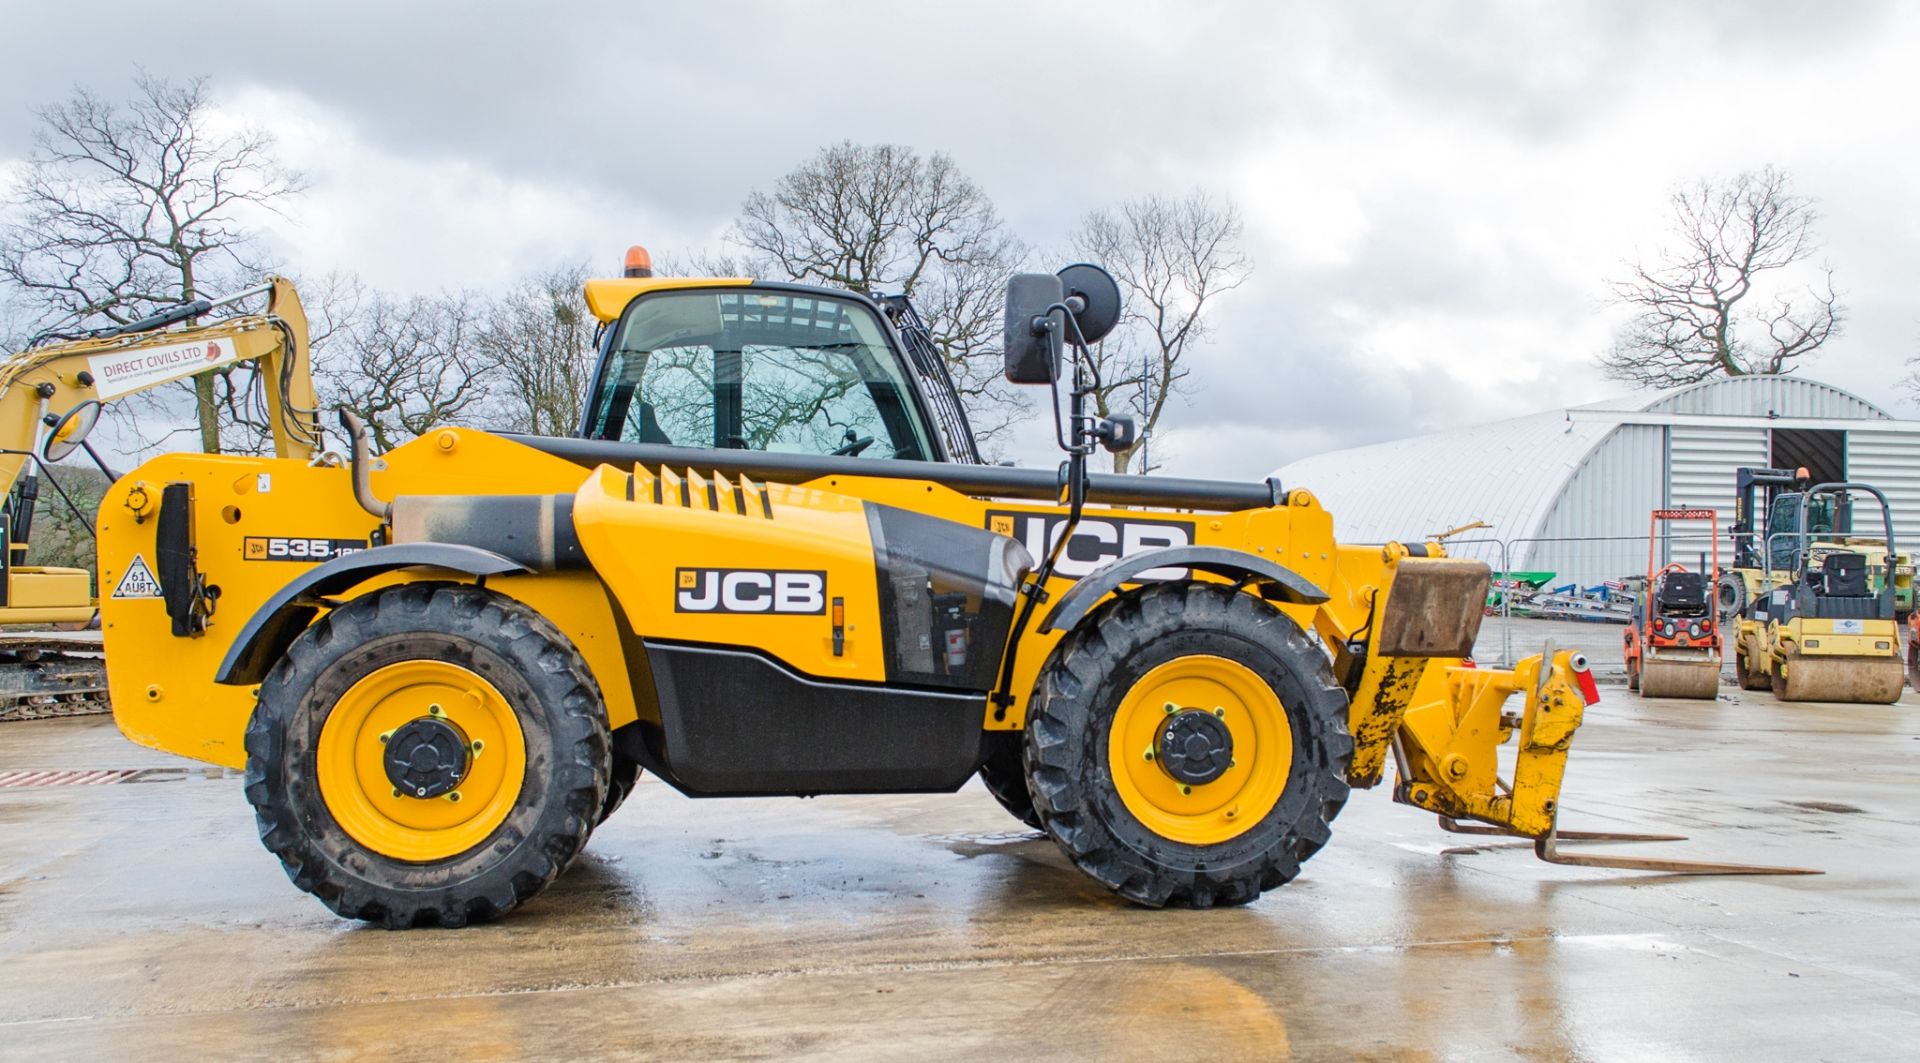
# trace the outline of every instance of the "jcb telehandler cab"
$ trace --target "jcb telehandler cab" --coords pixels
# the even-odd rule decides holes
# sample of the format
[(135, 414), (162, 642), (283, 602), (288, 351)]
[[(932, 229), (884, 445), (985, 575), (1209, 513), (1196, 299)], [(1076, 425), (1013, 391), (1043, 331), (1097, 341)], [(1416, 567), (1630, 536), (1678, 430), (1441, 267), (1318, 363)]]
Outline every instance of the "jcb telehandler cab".
[[(1013, 278), (1006, 308), (1006, 373), (1051, 388), (1065, 463), (1056, 473), (973, 464), (963, 418), (908, 310), (847, 292), (729, 278), (591, 280), (585, 298), (606, 329), (581, 438), (545, 438), (441, 427), (376, 459), (350, 414), (351, 462), (190, 455), (156, 458), (117, 483), (100, 510), (103, 581), (155, 560), (161, 592), (105, 604), (116, 719), (134, 741), (245, 770), (262, 837), (297, 884), (343, 915), (396, 926), (460, 924), (502, 914), (544, 889), (645, 771), (691, 797), (952, 791), (978, 773), (1009, 812), (1050, 835), (1079, 869), (1142, 905), (1239, 905), (1290, 879), (1323, 844), (1351, 786), (1377, 785), (1393, 752), (1398, 801), (1534, 839), (1543, 857), (1583, 863), (1554, 849), (1560, 783), (1571, 738), (1596, 690), (1580, 654), (1560, 650), (1502, 670), (1467, 667), (1490, 572), (1433, 544), (1340, 545), (1314, 495), (1295, 486), (1088, 474), (1087, 459), (1102, 444), (1125, 446), (1130, 426), (1087, 415), (1092, 367), (1084, 352), (1119, 317), (1119, 291), (1100, 269)], [(1498, 775), (1497, 746), (1518, 737), (1509, 778)], [(1756, 870), (1624, 860), (1667, 870)]]

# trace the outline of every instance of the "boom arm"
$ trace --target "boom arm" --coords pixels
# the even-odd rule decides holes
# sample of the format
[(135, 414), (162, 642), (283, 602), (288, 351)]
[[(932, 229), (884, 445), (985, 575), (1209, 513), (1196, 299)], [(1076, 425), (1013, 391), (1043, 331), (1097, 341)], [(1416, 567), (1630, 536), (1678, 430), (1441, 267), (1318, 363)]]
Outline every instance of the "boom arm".
[(268, 305), (264, 313), (226, 318), (187, 328), (132, 332), (70, 341), (29, 349), (0, 362), (0, 493), (10, 490), (41, 443), (47, 422), (87, 400), (110, 400), (181, 380), (205, 371), (243, 362), (256, 362), (263, 379), (276, 456), (309, 459), (323, 447), (308, 349), (309, 322), (292, 282), (274, 276), (267, 281)]

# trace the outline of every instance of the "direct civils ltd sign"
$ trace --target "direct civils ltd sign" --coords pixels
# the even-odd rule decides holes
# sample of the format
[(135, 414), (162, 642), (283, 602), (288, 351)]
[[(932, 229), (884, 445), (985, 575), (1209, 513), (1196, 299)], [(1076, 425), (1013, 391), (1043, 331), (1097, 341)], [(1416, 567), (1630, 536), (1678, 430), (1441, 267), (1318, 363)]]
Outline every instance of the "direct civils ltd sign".
[(95, 355), (89, 358), (89, 369), (95, 380), (95, 391), (101, 399), (110, 399), (172, 380), (185, 377), (235, 361), (238, 352), (231, 339), (208, 339), (159, 347)]

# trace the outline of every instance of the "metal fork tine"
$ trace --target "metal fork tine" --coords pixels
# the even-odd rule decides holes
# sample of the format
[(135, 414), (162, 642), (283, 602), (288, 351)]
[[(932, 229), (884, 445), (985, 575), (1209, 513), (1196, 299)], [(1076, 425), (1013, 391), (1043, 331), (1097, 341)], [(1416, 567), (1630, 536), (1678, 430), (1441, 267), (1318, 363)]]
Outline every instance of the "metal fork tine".
[[(1609, 842), (1646, 842), (1685, 841), (1688, 837), (1679, 835), (1615, 832), (1557, 831), (1557, 839), (1564, 841)], [(1452, 833), (1522, 838), (1526, 836), (1503, 828), (1462, 823), (1449, 817), (1439, 816), (1440, 824), (1443, 829)]]
[(1534, 841), (1536, 855), (1545, 862), (1561, 865), (1649, 871), (1685, 875), (1815, 875), (1825, 873), (1817, 869), (1728, 863), (1670, 860), (1636, 857), (1614, 857), (1557, 852), (1557, 832), (1550, 832)]

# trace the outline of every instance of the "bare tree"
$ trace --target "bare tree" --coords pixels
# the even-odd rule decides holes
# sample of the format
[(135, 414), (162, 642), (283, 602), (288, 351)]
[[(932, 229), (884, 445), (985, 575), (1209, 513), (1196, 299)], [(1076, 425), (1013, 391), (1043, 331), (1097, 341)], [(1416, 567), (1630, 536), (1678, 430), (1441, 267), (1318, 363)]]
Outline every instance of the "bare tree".
[(1112, 271), (1122, 290), (1126, 303), (1120, 327), (1093, 352), (1102, 382), (1092, 399), (1100, 416), (1132, 411), (1138, 418), (1143, 443), (1113, 454), (1114, 471), (1124, 473), (1160, 421), (1170, 398), (1183, 392), (1190, 369), (1185, 358), (1210, 330), (1205, 314), (1214, 300), (1242, 284), (1253, 266), (1241, 248), (1244, 224), (1236, 204), (1197, 190), (1181, 198), (1152, 195), (1131, 200), (1113, 209), (1087, 213), (1071, 240), (1077, 254)]
[(580, 422), (594, 365), (595, 320), (584, 302), (583, 287), (590, 271), (585, 264), (552, 268), (523, 279), (490, 306), (474, 335), (475, 349), (496, 377), (498, 398), (505, 408), (497, 416), (506, 429), (545, 435), (573, 434)]
[(1720, 182), (1703, 181), (1672, 194), (1672, 240), (1656, 264), (1632, 263), (1625, 278), (1611, 283), (1614, 300), (1635, 310), (1634, 317), (1616, 335), (1613, 347), (1597, 359), (1608, 376), (1642, 387), (1673, 387), (1721, 376), (1785, 373), (1840, 332), (1844, 319), (1829, 267), (1820, 267), (1821, 280), (1798, 293), (1776, 291), (1763, 298), (1754, 293), (1768, 275), (1809, 259), (1819, 248), (1813, 228), (1818, 218), (1811, 199), (1793, 194), (1789, 175), (1771, 167)]
[(921, 155), (903, 146), (842, 143), (825, 148), (780, 179), (771, 192), (752, 192), (728, 237), (744, 254), (700, 260), (699, 270), (845, 287), (858, 292), (906, 294), (916, 305), (967, 409), (977, 437), (984, 443), (1005, 431), (1022, 409), (1022, 400), (1002, 379), (999, 350), (1003, 285), (1028, 254), (1025, 246), (1009, 233), (987, 195), (944, 154)]
[[(70, 100), (38, 109), (37, 147), (11, 191), (20, 220), (0, 232), (0, 279), (35, 305), (45, 325), (83, 327), (133, 321), (161, 307), (189, 301), (257, 270), (245, 217), (249, 210), (270, 209), (302, 189), (302, 178), (275, 163), (272, 136), (254, 127), (225, 133), (213, 122), (206, 78), (178, 84), (142, 75), (126, 105), (119, 107), (81, 88)], [(230, 368), (194, 377), (196, 416), (203, 450), (220, 450), (219, 409), (233, 402), (237, 384)]]
[(402, 298), (376, 293), (365, 298), (349, 321), (331, 337), (318, 361), (317, 381), (328, 407), (344, 405), (365, 417), (375, 446), (385, 451), (438, 425), (453, 422), (478, 409), (487, 396), (486, 380), (492, 366), (472, 348), (480, 312), (476, 298), (467, 294)]

